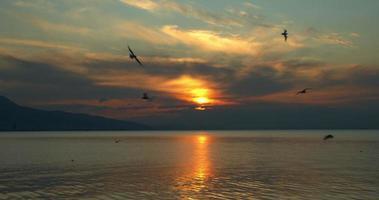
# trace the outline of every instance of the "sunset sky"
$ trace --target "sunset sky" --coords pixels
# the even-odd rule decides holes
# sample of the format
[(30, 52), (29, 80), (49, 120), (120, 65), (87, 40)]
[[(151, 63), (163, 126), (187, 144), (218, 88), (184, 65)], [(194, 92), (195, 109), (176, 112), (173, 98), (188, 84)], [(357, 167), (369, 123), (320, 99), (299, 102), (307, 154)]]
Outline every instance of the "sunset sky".
[[(140, 122), (160, 127), (185, 128), (284, 128), (304, 124), (302, 128), (313, 127), (326, 128), (352, 126), (370, 127), (379, 121), (379, 28), (376, 21), (379, 17), (379, 0), (214, 0), (59, 0), (1, 0), (0, 8), (0, 95), (6, 96), (19, 104), (48, 110), (59, 110), (84, 113)], [(144, 64), (143, 68), (129, 58), (127, 44), (131, 47)], [(309, 94), (295, 96), (296, 92), (305, 88), (312, 88)], [(140, 98), (145, 91), (152, 97), (153, 101), (144, 101)], [(284, 29), (288, 29), (289, 38), (287, 44), (281, 35)]]

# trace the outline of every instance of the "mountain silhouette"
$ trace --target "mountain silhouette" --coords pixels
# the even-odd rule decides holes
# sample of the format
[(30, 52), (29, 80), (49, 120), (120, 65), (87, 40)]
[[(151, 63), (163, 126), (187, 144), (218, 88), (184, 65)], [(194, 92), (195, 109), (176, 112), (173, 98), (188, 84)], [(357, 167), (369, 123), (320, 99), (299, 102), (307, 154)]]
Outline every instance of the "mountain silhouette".
[(30, 108), (18, 105), (7, 98), (3, 96), (0, 96), (0, 131), (58, 131), (81, 130), (147, 130), (152, 129), (145, 125), (131, 122), (84, 114), (71, 113), (60, 111), (48, 111)]

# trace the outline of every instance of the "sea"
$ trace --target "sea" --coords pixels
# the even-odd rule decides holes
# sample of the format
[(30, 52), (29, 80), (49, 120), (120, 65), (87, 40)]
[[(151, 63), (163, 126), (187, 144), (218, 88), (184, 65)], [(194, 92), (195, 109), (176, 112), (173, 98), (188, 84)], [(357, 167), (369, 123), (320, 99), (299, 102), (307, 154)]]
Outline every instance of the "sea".
[[(0, 200), (21, 199), (105, 199), (161, 199), (165, 200), (176, 199), (209, 199), (294, 200), (298, 199), (337, 200), (355, 199), (372, 200), (379, 200), (379, 130), (319, 130), (315, 131), (303, 130), (256, 130), (250, 131), (135, 131), (51, 132), (8, 132), (0, 133)], [(331, 133), (335, 138), (324, 141), (323, 137)]]

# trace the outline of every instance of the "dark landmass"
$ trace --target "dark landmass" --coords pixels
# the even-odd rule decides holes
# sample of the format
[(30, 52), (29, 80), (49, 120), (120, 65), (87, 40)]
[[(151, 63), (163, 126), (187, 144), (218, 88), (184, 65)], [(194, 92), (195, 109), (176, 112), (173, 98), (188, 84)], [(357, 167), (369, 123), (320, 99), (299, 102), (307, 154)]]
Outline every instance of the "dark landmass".
[(150, 127), (142, 124), (131, 122), (95, 116), (57, 111), (47, 111), (30, 108), (18, 105), (7, 98), (0, 95), (0, 131), (59, 131), (82, 130), (150, 130)]

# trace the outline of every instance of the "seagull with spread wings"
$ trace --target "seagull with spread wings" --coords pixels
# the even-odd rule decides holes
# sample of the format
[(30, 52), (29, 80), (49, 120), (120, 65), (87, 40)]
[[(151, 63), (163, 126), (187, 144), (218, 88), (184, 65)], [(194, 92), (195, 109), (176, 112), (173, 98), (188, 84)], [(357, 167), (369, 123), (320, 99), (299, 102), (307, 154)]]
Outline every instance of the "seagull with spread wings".
[(285, 28), (284, 31), (281, 35), (283, 35), (286, 42), (287, 42), (288, 36), (288, 32)]
[(129, 57), (133, 60), (134, 58), (142, 67), (143, 65), (141, 62), (132, 50), (128, 44), (129, 53)]
[(308, 90), (311, 90), (311, 88), (306, 88), (302, 90), (297, 92), (296, 95), (302, 94), (306, 94)]

